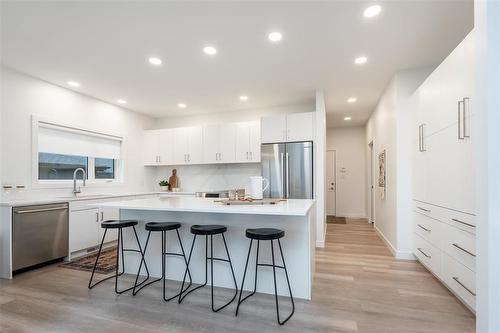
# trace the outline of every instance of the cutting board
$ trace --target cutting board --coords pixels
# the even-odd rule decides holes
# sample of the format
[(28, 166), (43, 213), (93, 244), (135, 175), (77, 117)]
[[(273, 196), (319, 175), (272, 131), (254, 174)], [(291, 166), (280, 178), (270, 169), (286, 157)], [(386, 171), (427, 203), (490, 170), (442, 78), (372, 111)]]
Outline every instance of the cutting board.
[(272, 199), (252, 200), (236, 200), (224, 199), (222, 200), (214, 200), (214, 202), (219, 203), (226, 205), (273, 205), (277, 204), (282, 201), (287, 201), (283, 199)]

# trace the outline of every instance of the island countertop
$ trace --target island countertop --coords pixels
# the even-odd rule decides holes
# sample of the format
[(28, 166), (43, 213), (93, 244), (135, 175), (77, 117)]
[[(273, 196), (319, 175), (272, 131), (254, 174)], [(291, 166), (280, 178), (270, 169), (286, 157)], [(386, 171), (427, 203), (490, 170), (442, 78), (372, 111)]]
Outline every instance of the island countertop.
[(275, 204), (253, 205), (225, 205), (214, 201), (219, 199), (209, 198), (177, 197), (159, 197), (131, 200), (113, 201), (94, 204), (92, 206), (130, 210), (157, 211), (182, 212), (191, 212), (232, 214), (269, 215), (286, 216), (306, 216), (315, 204), (315, 200), (309, 199), (288, 199)]

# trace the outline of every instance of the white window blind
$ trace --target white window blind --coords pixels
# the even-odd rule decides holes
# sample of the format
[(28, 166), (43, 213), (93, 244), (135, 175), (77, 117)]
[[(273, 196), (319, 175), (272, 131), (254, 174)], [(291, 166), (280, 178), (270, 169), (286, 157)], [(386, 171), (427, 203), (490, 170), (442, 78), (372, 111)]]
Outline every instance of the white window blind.
[(121, 151), (122, 139), (118, 137), (110, 136), (87, 131), (40, 123), (38, 133), (38, 152), (69, 155), (85, 156), (90, 157), (116, 159), (121, 159)]

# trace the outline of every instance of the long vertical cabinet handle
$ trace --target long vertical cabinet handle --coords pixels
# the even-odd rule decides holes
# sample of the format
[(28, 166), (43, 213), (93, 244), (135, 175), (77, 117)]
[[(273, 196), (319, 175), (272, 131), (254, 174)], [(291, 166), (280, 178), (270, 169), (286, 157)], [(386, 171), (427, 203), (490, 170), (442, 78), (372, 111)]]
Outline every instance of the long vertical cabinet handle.
[(469, 114), (469, 105), (470, 99), (469, 97), (465, 97), (462, 102), (463, 106), (463, 137), (466, 138), (470, 138), (469, 128), (467, 118)]
[(419, 148), (419, 152), (422, 152), (421, 137), (421, 125), (419, 125), (418, 128), (418, 140)]
[(464, 140), (465, 138), (463, 131), (462, 114), (462, 105), (464, 104), (464, 100), (460, 100), (462, 101), (458, 101), (458, 140)]
[(286, 189), (285, 172), (285, 162), (284, 153), (281, 153), (281, 172), (282, 190), (283, 198), (286, 198)]
[(287, 151), (286, 156), (286, 195), (288, 199), (290, 195), (289, 186), (289, 155)]
[(420, 144), (421, 150), (419, 151), (424, 152), (426, 152), (425, 144), (425, 140), (424, 136), (425, 132), (424, 131), (426, 123), (420, 125), (420, 138), (421, 142)]

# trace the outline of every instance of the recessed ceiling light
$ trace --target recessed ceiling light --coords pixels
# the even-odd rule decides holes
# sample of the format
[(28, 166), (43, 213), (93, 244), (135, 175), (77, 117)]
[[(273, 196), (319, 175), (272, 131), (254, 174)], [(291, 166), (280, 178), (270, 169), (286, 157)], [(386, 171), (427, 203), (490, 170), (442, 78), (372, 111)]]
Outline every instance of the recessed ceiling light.
[(359, 65), (362, 64), (366, 63), (368, 59), (364, 56), (359, 56), (361, 57), (357, 57), (354, 61), (354, 63)]
[(70, 86), (75, 87), (80, 87), (80, 83), (79, 83), (75, 81), (69, 81), (66, 83)]
[(158, 58), (154, 57), (150, 57), (148, 60), (151, 64), (156, 65), (160, 65), (162, 64), (162, 60)]
[(180, 108), (185, 108), (188, 106), (184, 103), (179, 103), (176, 105)]
[(345, 118), (344, 116), (344, 121), (350, 121), (352, 118), (350, 116), (346, 116)]
[(374, 5), (367, 7), (364, 11), (364, 16), (367, 18), (371, 18), (376, 16), (380, 14), (381, 10), (381, 6), (379, 5)]
[(353, 97), (350, 98), (346, 101), (349, 103), (353, 103), (357, 101), (357, 98)]
[(273, 42), (277, 42), (281, 40), (282, 38), (282, 34), (279, 32), (273, 32), (268, 35), (268, 39)]
[(123, 99), (119, 99), (118, 98), (117, 103), (122, 104), (126, 104), (127, 102), (127, 101)]
[(248, 96), (243, 95), (238, 98), (242, 101), (247, 101), (248, 100)]
[(204, 53), (208, 55), (215, 55), (217, 52), (216, 48), (212, 46), (205, 46), (203, 49)]

